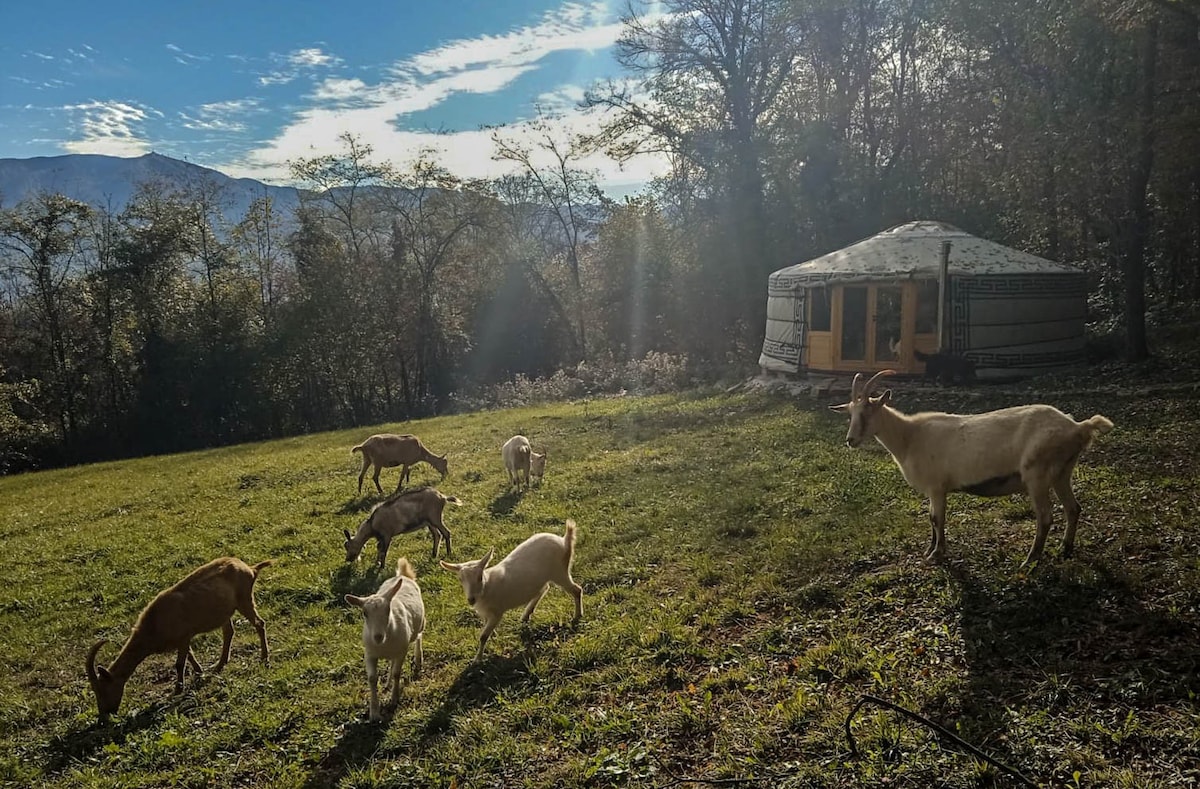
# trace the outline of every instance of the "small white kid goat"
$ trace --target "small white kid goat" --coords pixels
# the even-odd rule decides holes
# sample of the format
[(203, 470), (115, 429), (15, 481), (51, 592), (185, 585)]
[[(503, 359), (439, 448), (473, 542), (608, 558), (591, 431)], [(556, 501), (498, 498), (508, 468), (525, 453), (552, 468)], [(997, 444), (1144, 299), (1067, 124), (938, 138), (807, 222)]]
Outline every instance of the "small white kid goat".
[(877, 397), (869, 396), (878, 380), (895, 372), (888, 369), (875, 374), (864, 386), (858, 373), (852, 382), (850, 402), (830, 408), (851, 415), (846, 444), (852, 448), (873, 437), (889, 451), (908, 484), (930, 498), (931, 542), (924, 559), (933, 563), (945, 559), (945, 517), (947, 492), (960, 492), (989, 497), (1027, 492), (1037, 517), (1037, 534), (1023, 568), (1040, 559), (1052, 520), (1052, 488), (1065, 509), (1067, 524), (1063, 539), (1062, 557), (1070, 556), (1081, 511), (1071, 486), (1071, 476), (1078, 459), (1095, 437), (1111, 430), (1114, 423), (1100, 414), (1079, 422), (1048, 404), (1018, 406), (974, 415), (961, 415), (933, 412), (907, 415), (890, 407), (892, 395), (890, 388)]
[(531, 476), (540, 480), (544, 476), (546, 457), (546, 453), (540, 454), (534, 453), (528, 439), (522, 435), (516, 435), (509, 439), (502, 447), (502, 457), (509, 476), (509, 483), (519, 490), (522, 486), (521, 478), (523, 474), (525, 488), (529, 489)]
[(582, 587), (574, 582), (570, 573), (576, 535), (576, 523), (567, 519), (564, 537), (549, 533), (534, 534), (519, 545), (494, 567), (487, 568), (494, 554), (494, 547), (481, 560), (457, 564), (440, 561), (442, 567), (458, 575), (468, 603), (484, 622), (475, 662), (482, 658), (487, 641), (506, 611), (524, 605), (525, 609), (522, 621), (527, 623), (551, 582), (573, 595), (575, 606), (574, 624), (582, 617)]
[(369, 717), (372, 721), (381, 719), (378, 695), (378, 663), (380, 659), (390, 660), (389, 682), (391, 687), (389, 705), (395, 705), (398, 701), (405, 659), (411, 646), (413, 651), (412, 662), (412, 675), (414, 679), (419, 676), (423, 663), (422, 637), (425, 626), (425, 612), (422, 595), (413, 568), (405, 557), (398, 560), (395, 576), (384, 581), (375, 594), (365, 597), (345, 594), (345, 602), (360, 609), (364, 618), (362, 636), (365, 668), (370, 692)]

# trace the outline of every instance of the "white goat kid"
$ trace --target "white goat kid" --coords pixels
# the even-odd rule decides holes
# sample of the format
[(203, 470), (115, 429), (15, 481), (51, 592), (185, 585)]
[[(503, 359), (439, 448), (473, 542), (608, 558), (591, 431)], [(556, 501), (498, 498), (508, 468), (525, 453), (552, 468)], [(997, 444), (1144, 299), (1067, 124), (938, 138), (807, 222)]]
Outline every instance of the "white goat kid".
[(390, 661), (389, 682), (391, 686), (390, 705), (398, 703), (405, 658), (411, 646), (413, 651), (412, 674), (414, 679), (419, 676), (423, 663), (422, 637), (425, 624), (425, 612), (422, 595), (413, 568), (405, 557), (398, 560), (395, 577), (387, 579), (375, 594), (365, 597), (345, 594), (345, 602), (362, 610), (364, 619), (362, 636), (365, 668), (369, 686), (369, 717), (372, 721), (381, 719), (378, 695), (378, 661), (385, 658)]
[(1081, 508), (1072, 491), (1071, 476), (1079, 457), (1095, 437), (1111, 430), (1114, 423), (1100, 414), (1079, 422), (1050, 405), (1041, 404), (1020, 406), (972, 415), (959, 415), (936, 412), (907, 415), (890, 407), (892, 395), (890, 388), (877, 397), (870, 396), (876, 381), (895, 372), (889, 369), (875, 374), (864, 386), (859, 375), (853, 379), (850, 402), (830, 408), (851, 415), (846, 444), (852, 448), (873, 437), (889, 451), (908, 484), (930, 498), (931, 542), (924, 559), (931, 562), (944, 560), (946, 547), (944, 530), (947, 492), (960, 492), (989, 497), (1020, 493), (1029, 494), (1037, 519), (1037, 535), (1022, 568), (1040, 559), (1052, 520), (1051, 489), (1063, 504), (1068, 524), (1063, 537), (1062, 557), (1071, 555)]
[(509, 476), (509, 483), (519, 490), (522, 486), (521, 479), (522, 474), (524, 478), (524, 488), (529, 489), (531, 477), (541, 479), (544, 475), (545, 470), (546, 454), (538, 454), (533, 452), (529, 441), (524, 435), (516, 435), (509, 439), (502, 447), (502, 457)]
[(571, 571), (576, 533), (576, 523), (567, 519), (564, 537), (545, 532), (533, 535), (519, 545), (494, 567), (487, 567), (494, 555), (494, 547), (479, 561), (456, 564), (440, 561), (442, 567), (458, 575), (468, 603), (484, 622), (475, 662), (482, 658), (486, 643), (506, 611), (524, 605), (523, 623), (527, 623), (551, 582), (573, 595), (575, 605), (574, 624), (582, 617), (582, 588), (572, 580)]

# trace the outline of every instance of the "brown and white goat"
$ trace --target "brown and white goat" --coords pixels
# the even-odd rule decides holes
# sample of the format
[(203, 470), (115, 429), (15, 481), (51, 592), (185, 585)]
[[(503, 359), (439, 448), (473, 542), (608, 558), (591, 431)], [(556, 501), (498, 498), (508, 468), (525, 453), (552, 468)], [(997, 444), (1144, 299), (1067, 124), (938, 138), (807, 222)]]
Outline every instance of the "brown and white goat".
[(850, 402), (831, 408), (851, 415), (846, 444), (852, 448), (873, 437), (889, 451), (908, 484), (930, 498), (931, 542), (924, 559), (937, 562), (945, 559), (945, 517), (947, 493), (960, 492), (989, 497), (1020, 493), (1029, 494), (1037, 519), (1037, 535), (1022, 568), (1040, 559), (1052, 520), (1051, 489), (1063, 505), (1067, 521), (1062, 550), (1064, 558), (1071, 553), (1081, 509), (1072, 491), (1071, 476), (1079, 457), (1097, 435), (1102, 435), (1114, 427), (1110, 419), (1098, 414), (1080, 422), (1049, 405), (1041, 404), (1012, 407), (970, 416), (933, 412), (907, 415), (889, 406), (893, 395), (890, 388), (877, 397), (870, 396), (876, 381), (895, 372), (889, 369), (876, 374), (863, 386), (860, 374), (853, 379)]
[(444, 495), (434, 488), (422, 487), (394, 495), (374, 507), (352, 537), (348, 530), (342, 530), (345, 537), (346, 562), (357, 560), (366, 542), (372, 537), (376, 538), (378, 546), (378, 564), (380, 568), (384, 567), (389, 546), (393, 537), (413, 531), (424, 525), (429, 529), (433, 543), (432, 555), (435, 559), (441, 539), (445, 539), (447, 556), (451, 554), (451, 533), (443, 523), (443, 510), (448, 502), (460, 507), (462, 503), (457, 497)]
[(398, 466), (402, 467), (396, 491), (401, 490), (408, 481), (412, 466), (420, 462), (428, 462), (445, 480), (448, 470), (448, 464), (445, 455), (439, 456), (432, 454), (415, 435), (377, 434), (371, 436), (361, 444), (353, 447), (351, 453), (362, 452), (363, 463), (358, 480), (358, 491), (360, 495), (364, 477), (368, 469), (374, 464), (373, 480), (378, 492), (383, 493), (379, 480), (381, 469)]
[(152, 654), (176, 652), (176, 694), (183, 691), (185, 664), (190, 663), (196, 674), (203, 672), (190, 647), (192, 637), (222, 627), (223, 644), (220, 658), (212, 671), (220, 672), (228, 661), (234, 629), (231, 617), (235, 611), (242, 613), (256, 629), (260, 640), (262, 662), (267, 663), (269, 654), (264, 622), (256, 610), (253, 595), (254, 585), (260, 571), (271, 564), (269, 560), (250, 566), (235, 557), (223, 557), (207, 563), (155, 597), (143, 610), (122, 649), (108, 667), (95, 665), (96, 654), (106, 640), (100, 640), (91, 647), (86, 658), (87, 677), (96, 696), (99, 715), (102, 720), (119, 709), (127, 680), (144, 660)]

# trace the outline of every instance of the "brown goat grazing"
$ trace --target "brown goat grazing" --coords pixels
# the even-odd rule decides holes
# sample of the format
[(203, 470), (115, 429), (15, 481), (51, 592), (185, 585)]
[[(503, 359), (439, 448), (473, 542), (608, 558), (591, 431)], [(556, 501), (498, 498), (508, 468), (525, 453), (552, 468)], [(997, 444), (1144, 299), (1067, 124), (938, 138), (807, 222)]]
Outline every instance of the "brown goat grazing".
[(378, 492), (383, 493), (379, 480), (380, 471), (384, 468), (402, 466), (401, 472), (396, 491), (400, 491), (409, 479), (411, 466), (423, 461), (428, 463), (441, 474), (441, 479), (445, 479), (448, 469), (446, 455), (438, 456), (428, 451), (415, 435), (376, 434), (371, 436), (361, 444), (353, 447), (351, 453), (362, 452), (363, 463), (358, 480), (358, 491), (360, 495), (364, 477), (369, 467), (375, 465), (373, 480)]
[(97, 699), (99, 716), (103, 720), (119, 709), (126, 682), (140, 664), (152, 654), (177, 652), (175, 693), (183, 691), (185, 664), (190, 662), (196, 674), (203, 672), (190, 647), (192, 637), (222, 627), (223, 644), (220, 658), (212, 671), (220, 672), (228, 661), (234, 629), (231, 617), (235, 611), (242, 613), (257, 630), (261, 647), (261, 659), (266, 664), (269, 655), (265, 624), (256, 611), (253, 595), (254, 584), (261, 570), (273, 563), (269, 560), (250, 566), (235, 557), (223, 557), (205, 564), (174, 585), (158, 594), (142, 611), (130, 635), (117, 656), (108, 667), (95, 665), (96, 654), (106, 640), (97, 641), (89, 650), (86, 661), (87, 677)]
[(462, 501), (452, 495), (448, 497), (431, 487), (422, 487), (394, 495), (374, 507), (352, 537), (348, 530), (342, 530), (345, 537), (346, 562), (357, 560), (365, 544), (372, 536), (376, 538), (378, 546), (378, 566), (383, 568), (390, 542), (396, 535), (408, 533), (426, 524), (432, 537), (433, 544), (432, 555), (436, 559), (440, 540), (445, 539), (447, 557), (451, 552), (451, 533), (443, 523), (443, 511), (447, 502), (461, 507)]

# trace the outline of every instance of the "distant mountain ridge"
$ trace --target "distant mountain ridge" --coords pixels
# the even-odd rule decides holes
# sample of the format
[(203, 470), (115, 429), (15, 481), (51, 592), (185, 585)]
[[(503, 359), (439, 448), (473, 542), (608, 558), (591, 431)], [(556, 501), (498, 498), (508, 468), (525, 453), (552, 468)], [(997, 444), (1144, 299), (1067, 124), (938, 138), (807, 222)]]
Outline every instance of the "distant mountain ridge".
[(253, 201), (266, 194), (272, 197), (275, 209), (285, 215), (290, 215), (299, 204), (299, 194), (297, 188), (268, 185), (250, 178), (233, 178), (213, 169), (154, 153), (142, 156), (130, 158), (91, 154), (73, 154), (51, 157), (0, 159), (0, 207), (8, 208), (40, 192), (57, 193), (99, 208), (111, 207), (115, 212), (121, 211), (129, 201), (139, 183), (157, 180), (182, 187), (192, 183), (212, 181), (221, 187), (222, 214), (229, 223), (239, 222)]

